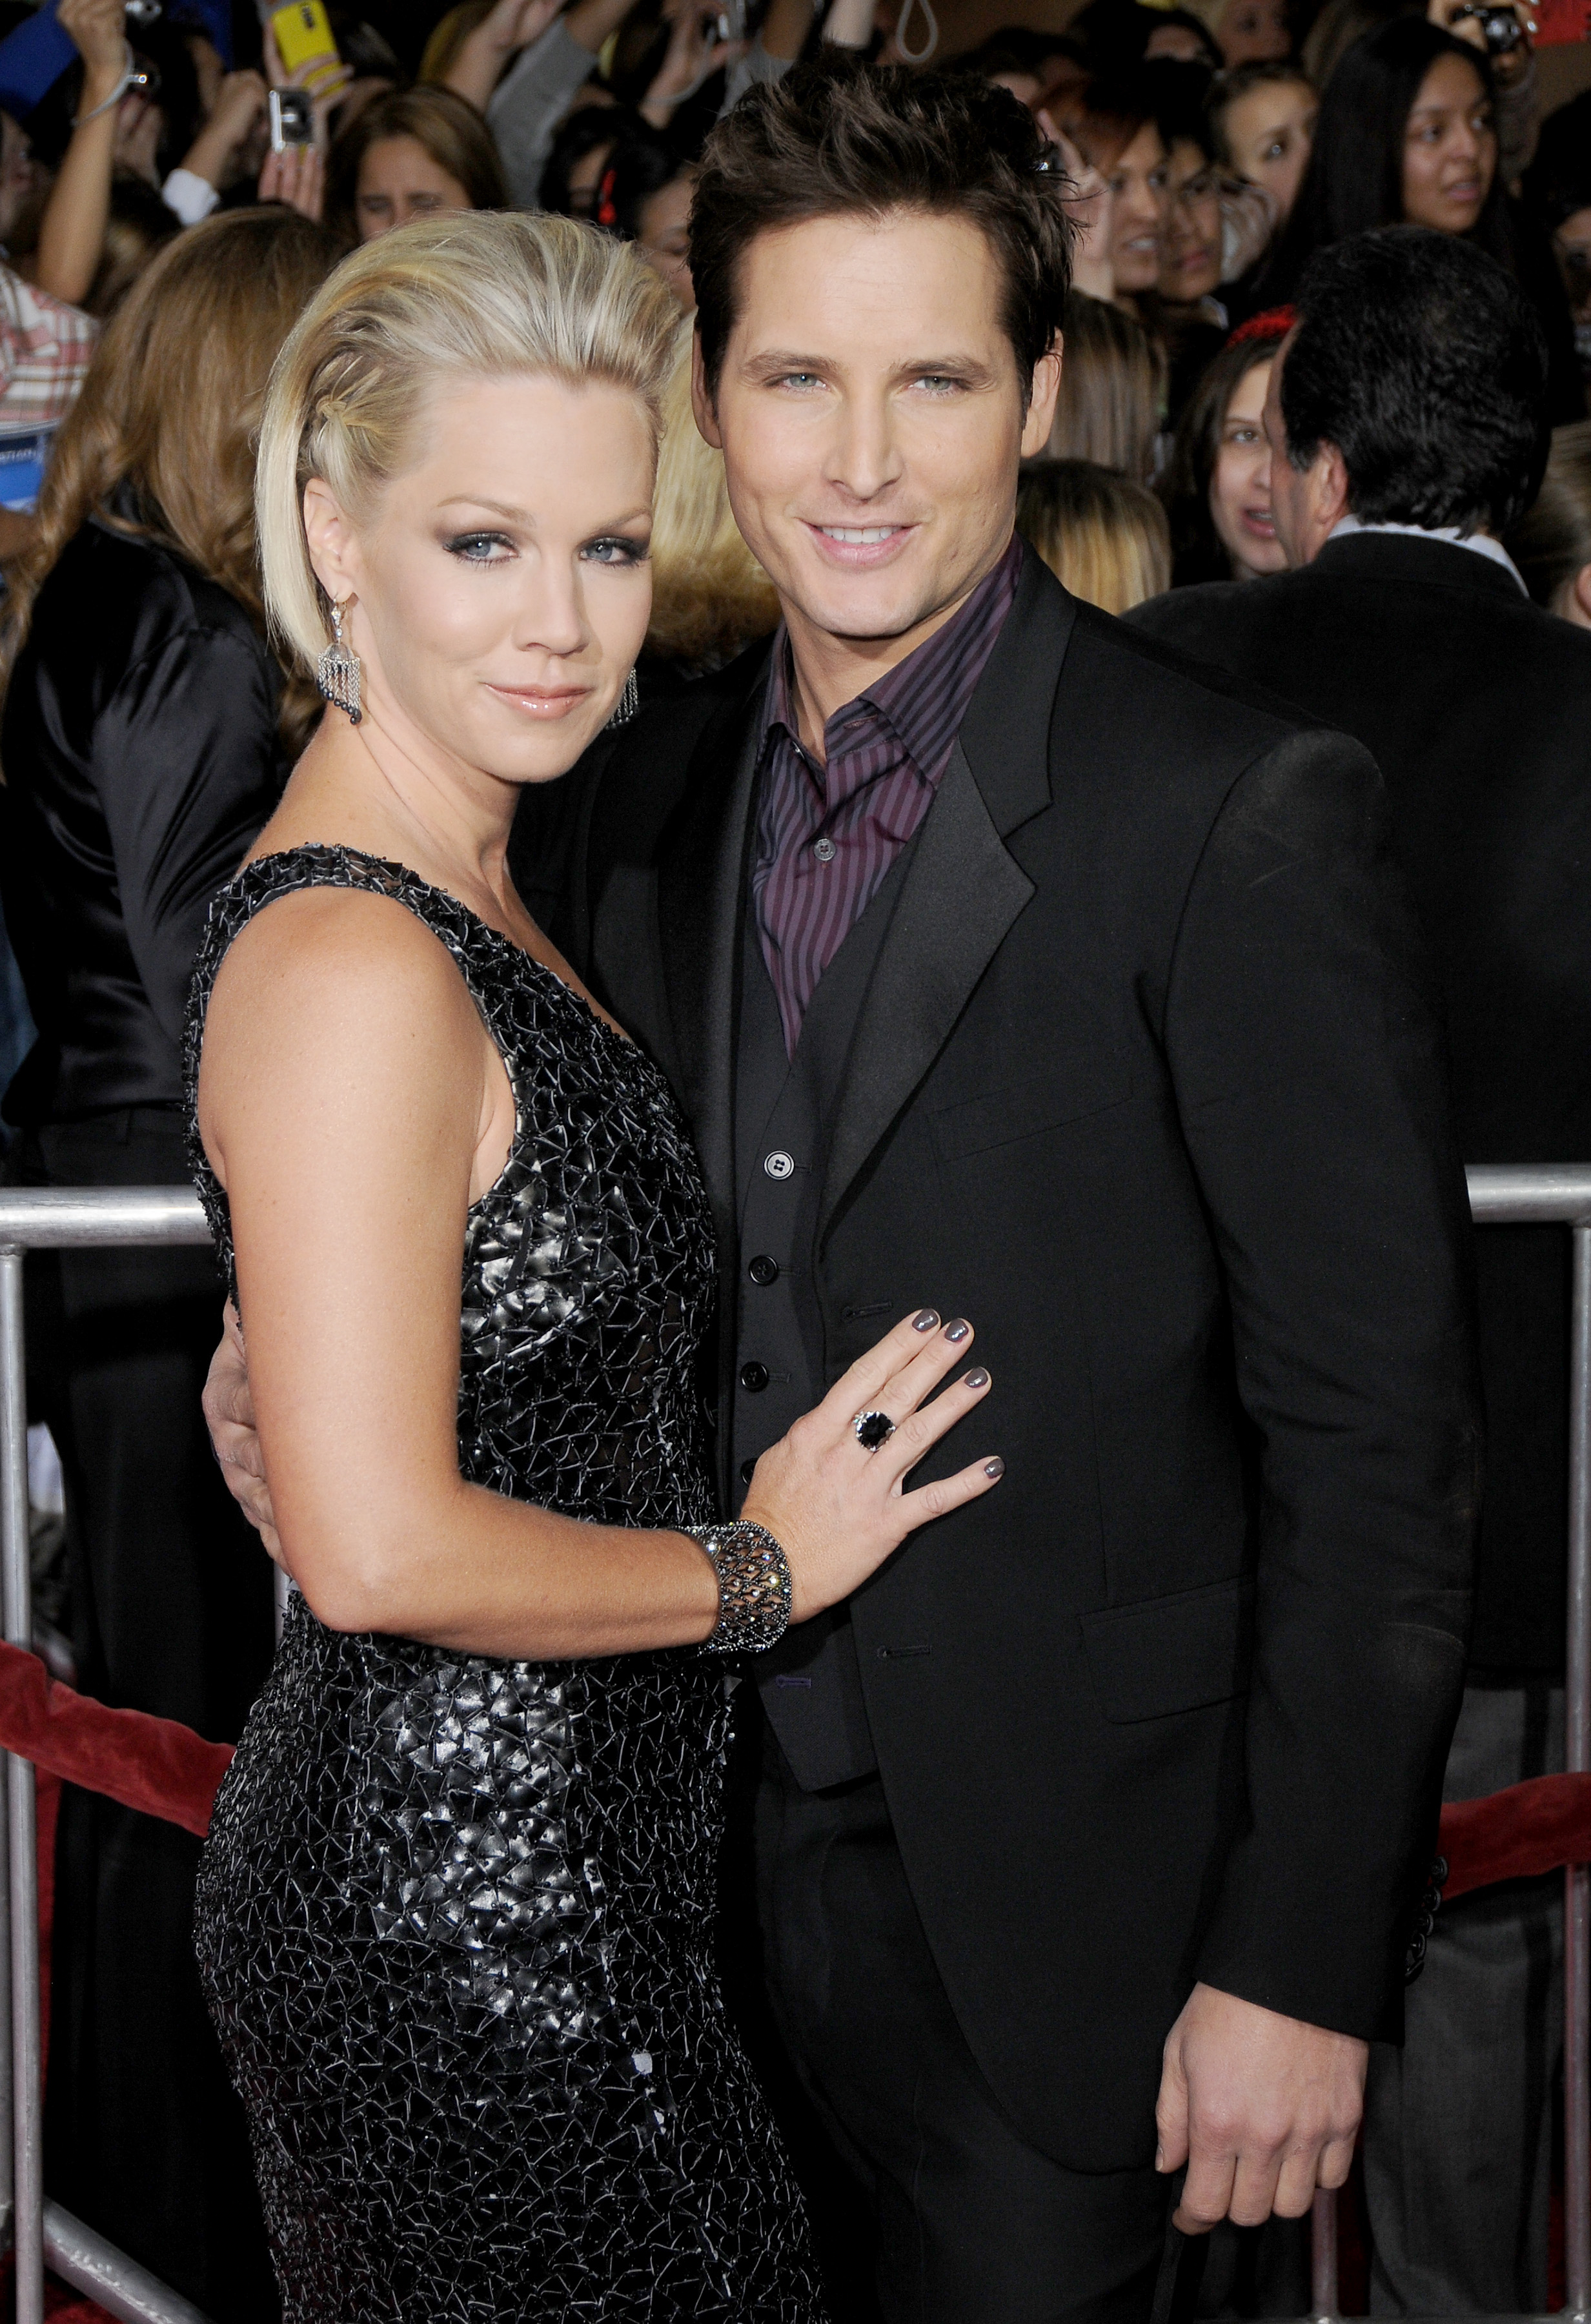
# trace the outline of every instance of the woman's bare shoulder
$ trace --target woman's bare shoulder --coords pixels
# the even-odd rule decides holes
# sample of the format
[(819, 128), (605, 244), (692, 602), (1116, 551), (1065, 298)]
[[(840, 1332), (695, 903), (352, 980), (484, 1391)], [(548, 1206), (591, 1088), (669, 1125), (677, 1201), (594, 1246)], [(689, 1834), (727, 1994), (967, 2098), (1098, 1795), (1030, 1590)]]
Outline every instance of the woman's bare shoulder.
[(301, 1087), (319, 1071), (339, 1072), (357, 1056), (366, 1070), (384, 1057), (411, 1072), (425, 1064), (451, 1084), (461, 1072), (478, 1074), (483, 1028), (459, 970), (442, 941), (402, 902), (368, 890), (317, 886), (291, 891), (262, 907), (232, 943), (215, 982), (205, 1026), (204, 1077), (212, 1089), (229, 1064), (252, 1074), (277, 1062), (287, 1065)]
[(263, 903), (230, 945), (216, 980), (217, 997), (224, 979), (248, 987), (255, 1000), (276, 989), (285, 995), (307, 986), (325, 1003), (344, 993), (354, 1002), (363, 996), (378, 1002), (385, 993), (400, 1003), (429, 993), (455, 996), (469, 1007), (461, 973), (444, 943), (406, 903), (374, 890), (326, 885), (296, 889)]

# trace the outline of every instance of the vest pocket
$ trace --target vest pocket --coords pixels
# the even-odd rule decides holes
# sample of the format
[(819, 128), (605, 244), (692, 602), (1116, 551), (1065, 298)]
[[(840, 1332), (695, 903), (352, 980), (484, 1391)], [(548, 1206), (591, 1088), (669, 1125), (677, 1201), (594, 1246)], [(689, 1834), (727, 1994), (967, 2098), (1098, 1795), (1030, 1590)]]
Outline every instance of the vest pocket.
[(1252, 1647), (1255, 1583), (1246, 1575), (1202, 1588), (1097, 1611), (1079, 1618), (1090, 1674), (1103, 1716), (1110, 1723), (1129, 1723), (1191, 1711), (1228, 1700), (1247, 1689)]

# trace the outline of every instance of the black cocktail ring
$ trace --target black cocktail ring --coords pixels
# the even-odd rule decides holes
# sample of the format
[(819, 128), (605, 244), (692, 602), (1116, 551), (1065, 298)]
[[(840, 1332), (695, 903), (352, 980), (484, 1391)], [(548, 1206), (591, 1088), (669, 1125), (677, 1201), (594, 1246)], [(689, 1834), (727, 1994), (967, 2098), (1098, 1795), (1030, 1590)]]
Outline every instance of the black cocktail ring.
[(876, 1452), (896, 1433), (896, 1425), (883, 1411), (869, 1409), (858, 1413), (853, 1418), (851, 1426), (858, 1442), (869, 1453)]

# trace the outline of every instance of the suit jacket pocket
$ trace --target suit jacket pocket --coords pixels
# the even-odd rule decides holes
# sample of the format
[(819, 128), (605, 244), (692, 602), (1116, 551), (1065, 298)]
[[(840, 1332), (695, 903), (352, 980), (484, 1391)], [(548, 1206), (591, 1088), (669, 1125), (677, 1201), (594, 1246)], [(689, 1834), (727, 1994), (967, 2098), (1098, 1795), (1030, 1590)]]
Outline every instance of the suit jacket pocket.
[(1035, 1074), (1024, 1081), (933, 1111), (933, 1133), (941, 1158), (947, 1161), (989, 1150), (1085, 1118), (1121, 1103), (1132, 1094), (1132, 1077), (1124, 1062), (1090, 1059), (1089, 1070), (1077, 1074)]
[(1127, 1723), (1187, 1711), (1230, 1699), (1246, 1689), (1252, 1645), (1254, 1582), (1250, 1575), (1079, 1617), (1092, 1680), (1105, 1720), (1112, 1723)]

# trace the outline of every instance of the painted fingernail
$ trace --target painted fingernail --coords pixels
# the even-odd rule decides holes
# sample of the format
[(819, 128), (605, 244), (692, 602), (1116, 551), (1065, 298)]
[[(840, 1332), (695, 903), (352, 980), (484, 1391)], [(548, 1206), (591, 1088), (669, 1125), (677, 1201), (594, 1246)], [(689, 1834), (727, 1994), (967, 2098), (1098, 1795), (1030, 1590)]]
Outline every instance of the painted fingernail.
[(964, 1377), (963, 1385), (972, 1390), (980, 1390), (989, 1384), (989, 1375), (986, 1369), (979, 1368), (970, 1371)]
[(1005, 1472), (1005, 1464), (1002, 1458), (996, 1456), (984, 1463), (984, 1473), (990, 1480), (997, 1480), (1002, 1477)]
[(965, 1320), (956, 1319), (944, 1326), (945, 1337), (953, 1343), (961, 1343), (970, 1335), (970, 1326)]
[(935, 1329), (939, 1325), (940, 1318), (936, 1311), (930, 1308), (924, 1308), (916, 1314), (913, 1320), (913, 1328), (917, 1332), (925, 1333)]

